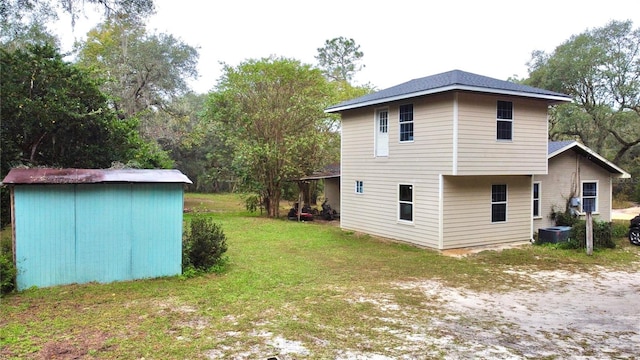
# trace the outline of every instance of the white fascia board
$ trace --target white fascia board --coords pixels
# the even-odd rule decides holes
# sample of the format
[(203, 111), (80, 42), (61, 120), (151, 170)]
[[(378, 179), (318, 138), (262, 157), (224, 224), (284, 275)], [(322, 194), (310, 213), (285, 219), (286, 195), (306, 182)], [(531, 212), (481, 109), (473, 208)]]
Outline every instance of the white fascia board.
[(575, 141), (566, 146), (548, 155), (548, 160), (555, 156), (564, 152), (575, 146), (579, 147), (582, 150), (600, 161), (613, 169), (620, 174), (617, 178), (631, 178), (631, 175), (591, 149), (580, 143)]
[(410, 98), (456, 90), (463, 91), (471, 91), (495, 94), (507, 95), (542, 99), (560, 102), (570, 102), (573, 100), (566, 97), (551, 95), (505, 90), (480, 87), (454, 85), (432, 89), (389, 97), (362, 102), (328, 109), (325, 110), (325, 113), (332, 113), (379, 104), (402, 100)]

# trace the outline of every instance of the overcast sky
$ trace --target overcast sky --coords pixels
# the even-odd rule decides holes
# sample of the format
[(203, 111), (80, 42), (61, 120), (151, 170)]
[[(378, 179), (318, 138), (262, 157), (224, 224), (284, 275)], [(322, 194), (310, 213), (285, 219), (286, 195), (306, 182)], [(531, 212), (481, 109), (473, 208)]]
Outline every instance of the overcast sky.
[[(527, 77), (527, 62), (535, 49), (550, 52), (572, 36), (591, 28), (603, 27), (612, 20), (632, 20), (635, 28), (640, 27), (640, 0), (567, 0), (505, 1), (500, 0), (416, 1), (401, 0), (387, 1), (324, 0), (320, 1), (288, 0), (237, 0), (219, 1), (197, 0), (155, 0), (157, 12), (150, 20), (148, 30), (172, 34), (188, 44), (199, 48), (199, 79), (192, 83), (194, 91), (202, 93), (213, 88), (221, 74), (220, 61), (234, 66), (247, 59), (267, 57), (273, 55), (294, 58), (309, 64), (316, 64), (315, 56), (326, 40), (341, 36), (354, 39), (364, 53), (363, 62), (365, 68), (355, 77), (356, 84), (370, 83), (380, 90), (412, 79), (457, 69), (505, 80), (512, 75)], [(95, 21), (80, 19), (72, 35), (67, 35), (62, 47), (69, 50), (72, 37), (82, 37)], [(69, 21), (61, 20), (63, 27), (69, 27)]]

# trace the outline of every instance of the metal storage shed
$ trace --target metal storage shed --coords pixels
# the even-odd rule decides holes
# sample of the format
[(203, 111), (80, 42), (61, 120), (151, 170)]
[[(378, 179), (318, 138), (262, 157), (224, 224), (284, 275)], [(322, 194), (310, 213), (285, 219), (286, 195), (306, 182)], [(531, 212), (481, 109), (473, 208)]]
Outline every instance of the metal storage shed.
[(176, 275), (181, 273), (183, 202), (183, 185), (192, 182), (178, 170), (128, 170), (72, 169), (12, 169), (2, 183), (11, 187), (11, 196), (14, 258), (18, 272), (17, 287), (19, 291), (33, 286), (44, 287), (64, 284), (94, 282), (107, 282)]

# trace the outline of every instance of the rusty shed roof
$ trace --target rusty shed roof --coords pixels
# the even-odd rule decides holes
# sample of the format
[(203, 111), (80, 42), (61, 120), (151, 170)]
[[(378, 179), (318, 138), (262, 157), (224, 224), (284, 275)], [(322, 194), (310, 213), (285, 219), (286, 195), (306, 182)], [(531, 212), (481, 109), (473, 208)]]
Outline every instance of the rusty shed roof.
[(17, 168), (11, 170), (3, 180), (2, 185), (29, 184), (74, 184), (97, 183), (113, 182), (136, 183), (181, 183), (192, 184), (191, 180), (181, 172), (177, 170), (139, 169), (65, 169), (35, 168), (27, 169)]

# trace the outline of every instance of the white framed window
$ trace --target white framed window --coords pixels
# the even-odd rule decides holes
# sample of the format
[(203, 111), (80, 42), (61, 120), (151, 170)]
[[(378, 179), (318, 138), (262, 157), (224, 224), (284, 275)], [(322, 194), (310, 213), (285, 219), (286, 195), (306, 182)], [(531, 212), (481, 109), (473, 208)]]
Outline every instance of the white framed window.
[(355, 183), (355, 193), (359, 194), (363, 194), (363, 181), (359, 180), (356, 180)]
[(540, 202), (541, 196), (541, 182), (534, 182), (533, 185), (532, 196), (533, 216), (535, 218), (541, 218), (541, 200)]
[(414, 120), (413, 108), (413, 104), (407, 104), (399, 106), (399, 130), (400, 142), (406, 142), (413, 141), (414, 137), (414, 125), (413, 118)]
[(380, 156), (384, 157), (388, 156), (389, 152), (389, 136), (388, 132), (389, 120), (389, 114), (387, 108), (385, 108), (376, 110), (375, 121), (375, 156)]
[(492, 223), (506, 222), (507, 218), (507, 184), (497, 184), (492, 186), (491, 197), (491, 219)]
[(414, 200), (413, 196), (414, 192), (413, 189), (413, 185), (409, 184), (399, 184), (398, 193), (398, 198), (399, 202), (398, 207), (398, 217), (400, 221), (413, 222), (413, 206)]
[(497, 101), (497, 123), (496, 140), (513, 140), (513, 103), (509, 101)]
[(590, 212), (594, 213), (598, 212), (598, 181), (582, 181), (582, 189), (581, 210), (583, 213)]

